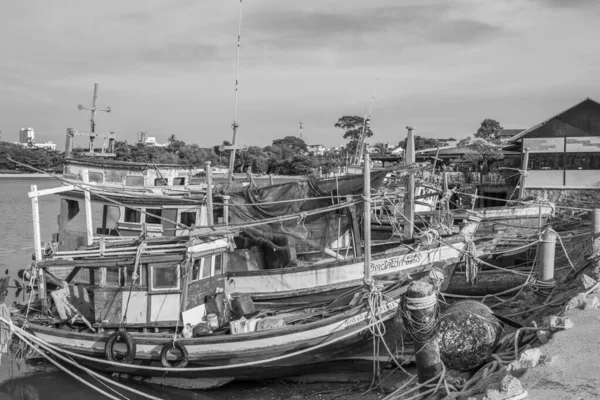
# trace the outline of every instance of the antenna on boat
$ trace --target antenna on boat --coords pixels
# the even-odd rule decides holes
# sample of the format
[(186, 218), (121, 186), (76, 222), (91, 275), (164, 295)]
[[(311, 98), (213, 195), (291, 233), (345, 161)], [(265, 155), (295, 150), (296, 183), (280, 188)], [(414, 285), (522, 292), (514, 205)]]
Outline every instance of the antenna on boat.
[(238, 27), (237, 48), (236, 72), (235, 89), (234, 114), (232, 128), (233, 132), (229, 165), (229, 172), (228, 181), (231, 182), (233, 181), (233, 173), (236, 151), (236, 143), (237, 129), (239, 126), (237, 123), (238, 90), (239, 84), (239, 75), (240, 55), (241, 35), (242, 13), (242, 0), (240, 0), (239, 13), (239, 23)]
[(357, 163), (360, 163), (360, 160), (363, 158), (364, 144), (367, 126), (370, 126), (370, 121), (373, 109), (378, 83), (378, 79), (377, 77), (373, 93), (369, 112), (368, 117), (364, 119), (363, 126), (363, 130), (359, 142), (360, 146), (358, 150), (359, 151), (357, 159), (356, 158)]
[(95, 133), (95, 117), (97, 111), (101, 111), (109, 113), (111, 112), (111, 108), (107, 107), (104, 109), (98, 109), (96, 105), (96, 101), (98, 96), (98, 88), (99, 84), (95, 83), (91, 108), (85, 107), (81, 104), (78, 104), (78, 108), (81, 112), (81, 110), (87, 110), (91, 111), (90, 126), (90, 131), (92, 134)]

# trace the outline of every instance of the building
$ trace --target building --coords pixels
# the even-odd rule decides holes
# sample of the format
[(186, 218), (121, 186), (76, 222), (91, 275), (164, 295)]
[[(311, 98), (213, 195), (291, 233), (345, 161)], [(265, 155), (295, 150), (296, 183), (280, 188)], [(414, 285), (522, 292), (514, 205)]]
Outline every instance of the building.
[(43, 143), (35, 143), (35, 132), (33, 128), (29, 127), (27, 128), (22, 128), (19, 132), (19, 142), (13, 142), (16, 144), (23, 145), (21, 146), (28, 147), (43, 148), (51, 150), (56, 150), (56, 145), (54, 142), (50, 141)]
[(313, 145), (307, 145), (307, 150), (310, 154), (318, 156), (323, 155), (325, 154), (326, 148), (326, 147), (321, 144), (317, 144)]
[(538, 124), (512, 137), (508, 142), (518, 146), (523, 154), (528, 151), (528, 162), (527, 167), (528, 175), (526, 183), (528, 189), (581, 189), (600, 188), (600, 104), (590, 98), (586, 99)]

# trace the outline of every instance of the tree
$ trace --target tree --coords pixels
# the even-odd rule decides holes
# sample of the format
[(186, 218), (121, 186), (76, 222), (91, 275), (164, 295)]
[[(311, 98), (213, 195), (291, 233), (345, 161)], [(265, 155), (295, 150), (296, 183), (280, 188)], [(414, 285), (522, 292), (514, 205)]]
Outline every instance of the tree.
[(490, 164), (496, 161), (503, 159), (504, 157), (500, 147), (481, 138), (478, 138), (473, 140), (465, 146), (469, 151), (461, 157), (466, 161), (472, 163), (476, 169), (482, 173), (485, 169), (489, 169)]
[(375, 143), (373, 147), (374, 147), (377, 153), (378, 154), (382, 155), (386, 154), (387, 150), (387, 148), (386, 144), (381, 142), (376, 142), (378, 143)]
[(481, 125), (477, 131), (474, 136), (485, 140), (491, 142), (497, 141), (498, 135), (503, 129), (503, 128), (498, 121), (488, 118), (481, 122)]
[(373, 132), (370, 127), (368, 119), (365, 127), (365, 120), (363, 117), (355, 116), (343, 116), (336, 122), (334, 126), (345, 130), (344, 139), (359, 140), (364, 131), (366, 137), (369, 137), (373, 136)]
[(287, 136), (282, 139), (277, 139), (273, 141), (273, 145), (279, 147), (286, 148), (294, 150), (299, 150), (305, 152), (307, 151), (307, 146), (303, 139), (293, 136)]
[[(436, 139), (432, 138), (428, 138), (422, 137), (418, 135), (414, 135), (415, 150), (419, 150), (432, 148), (436, 148), (442, 144)], [(399, 142), (399, 146), (405, 149), (406, 147), (406, 139)]]

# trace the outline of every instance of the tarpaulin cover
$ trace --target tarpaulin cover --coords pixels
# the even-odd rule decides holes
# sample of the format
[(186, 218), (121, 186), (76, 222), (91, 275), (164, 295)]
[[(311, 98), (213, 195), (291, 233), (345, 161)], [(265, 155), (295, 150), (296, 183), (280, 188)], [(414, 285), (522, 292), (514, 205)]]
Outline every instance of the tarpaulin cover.
[[(339, 202), (336, 196), (359, 195), (363, 193), (363, 175), (352, 175), (341, 177), (321, 180), (313, 179), (305, 181), (287, 183), (259, 188), (248, 188), (239, 193), (230, 194), (230, 210), (231, 222), (235, 224), (284, 216), (323, 208)], [(386, 175), (390, 171), (382, 170), (371, 173), (371, 189), (378, 189), (382, 184)], [(320, 218), (324, 214), (318, 214), (305, 217), (305, 222), (309, 223)]]

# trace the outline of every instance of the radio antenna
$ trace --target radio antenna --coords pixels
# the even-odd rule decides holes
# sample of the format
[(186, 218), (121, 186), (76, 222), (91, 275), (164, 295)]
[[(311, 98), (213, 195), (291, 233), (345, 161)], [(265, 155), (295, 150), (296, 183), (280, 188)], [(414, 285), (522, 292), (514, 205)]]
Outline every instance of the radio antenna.
[(368, 116), (367, 117), (365, 112), (366, 119), (365, 117), (363, 123), (363, 128), (359, 142), (359, 148), (357, 148), (358, 153), (358, 157), (356, 160), (356, 164), (360, 164), (360, 160), (363, 158), (364, 143), (366, 136), (366, 130), (369, 125), (370, 128), (370, 121), (373, 110), (374, 103), (378, 84), (378, 78), (377, 78), (372, 96), (370, 108)]
[(238, 27), (237, 48), (236, 73), (235, 86), (234, 114), (232, 127), (233, 133), (231, 147), (232, 147), (230, 155), (229, 166), (229, 172), (228, 181), (231, 182), (233, 181), (233, 173), (235, 160), (236, 150), (236, 143), (237, 129), (239, 126), (237, 123), (237, 115), (239, 80), (240, 52), (241, 44), (241, 37), (242, 15), (242, 0), (240, 0), (239, 11), (239, 23)]

